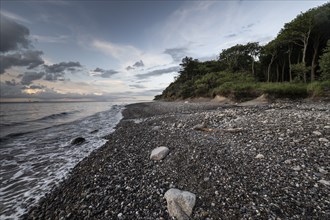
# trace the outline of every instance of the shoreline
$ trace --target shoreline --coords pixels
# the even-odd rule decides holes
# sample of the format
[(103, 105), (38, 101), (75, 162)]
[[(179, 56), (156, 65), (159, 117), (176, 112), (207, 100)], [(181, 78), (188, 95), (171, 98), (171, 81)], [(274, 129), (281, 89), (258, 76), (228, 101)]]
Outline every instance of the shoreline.
[[(152, 102), (129, 104), (123, 112), (123, 119), (118, 123), (114, 132), (107, 137), (108, 142), (93, 152), (76, 166), (65, 180), (26, 214), (22, 219), (118, 219), (169, 219), (164, 193), (171, 188), (177, 188), (195, 193), (197, 199), (191, 219), (245, 218), (300, 218), (304, 217), (323, 218), (330, 218), (329, 201), (330, 189), (327, 181), (330, 181), (330, 167), (329, 140), (330, 134), (329, 103), (300, 103), (296, 102), (241, 106), (227, 105), (209, 102), (188, 103), (180, 102)], [(151, 150), (163, 145), (170, 149), (169, 155), (160, 162), (149, 160)], [(207, 122), (207, 127), (214, 129), (214, 133), (194, 130), (193, 126)], [(239, 133), (219, 132), (223, 129), (241, 128)], [(258, 153), (265, 157), (261, 159), (255, 158)]]

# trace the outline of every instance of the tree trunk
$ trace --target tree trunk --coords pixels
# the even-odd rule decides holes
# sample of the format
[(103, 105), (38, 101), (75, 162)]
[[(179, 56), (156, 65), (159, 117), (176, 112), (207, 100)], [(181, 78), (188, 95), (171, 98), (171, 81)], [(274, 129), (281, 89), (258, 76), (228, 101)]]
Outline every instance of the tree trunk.
[(320, 36), (319, 35), (315, 38), (313, 46), (314, 52), (312, 61), (311, 70), (311, 81), (314, 81), (315, 79), (315, 75), (317, 64), (317, 57), (318, 53), (319, 43)]
[(254, 62), (254, 59), (252, 62), (252, 75), (255, 77)]
[(277, 63), (276, 68), (276, 82), (279, 82), (279, 66)]
[(288, 62), (289, 66), (289, 79), (291, 83), (292, 81), (292, 69), (291, 64), (292, 66), (291, 61), (292, 47), (293, 46), (289, 46)]
[[(304, 42), (303, 55), (302, 62), (304, 65), (305, 68), (306, 66), (306, 55), (308, 44), (309, 38), (311, 31), (311, 27), (304, 38), (304, 40), (303, 44)], [(305, 70), (304, 73), (304, 83), (308, 82), (307, 81), (306, 73), (307, 74)]]
[(267, 82), (270, 82), (270, 76), (271, 66), (275, 59), (277, 54), (277, 50), (276, 52), (272, 53), (272, 57), (269, 66), (268, 64), (267, 78)]
[(282, 66), (281, 77), (282, 82), (284, 82), (284, 78), (285, 64), (285, 59)]

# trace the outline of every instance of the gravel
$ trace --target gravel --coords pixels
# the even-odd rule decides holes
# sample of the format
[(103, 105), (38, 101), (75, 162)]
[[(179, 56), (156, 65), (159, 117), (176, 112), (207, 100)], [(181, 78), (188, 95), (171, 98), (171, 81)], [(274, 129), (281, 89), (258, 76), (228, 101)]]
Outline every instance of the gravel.
[[(123, 113), (124, 117), (118, 125), (116, 131), (108, 136), (108, 142), (79, 163), (65, 180), (55, 188), (22, 218), (27, 219), (169, 219), (164, 193), (171, 188), (176, 188), (196, 194), (196, 203), (191, 218), (198, 219), (330, 219), (330, 102), (288, 102), (282, 101), (269, 104), (247, 106), (225, 105), (210, 102), (200, 103), (168, 102), (154, 102), (129, 105)], [(161, 161), (150, 160), (150, 154), (153, 149), (164, 145), (170, 149), (169, 154)], [(208, 129), (196, 130), (195, 126), (201, 124)]]

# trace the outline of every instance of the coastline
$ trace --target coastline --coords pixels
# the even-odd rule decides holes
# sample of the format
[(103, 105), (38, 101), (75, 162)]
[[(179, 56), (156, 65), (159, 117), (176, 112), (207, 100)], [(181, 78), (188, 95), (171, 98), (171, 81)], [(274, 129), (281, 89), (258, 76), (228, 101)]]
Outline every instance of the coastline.
[[(330, 218), (329, 201), (330, 189), (327, 181), (330, 181), (330, 157), (329, 148), (330, 132), (330, 103), (296, 102), (241, 106), (208, 102), (187, 103), (183, 102), (151, 102), (128, 105), (123, 112), (123, 118), (117, 126), (115, 131), (107, 137), (108, 141), (105, 145), (94, 151), (77, 165), (66, 179), (26, 214), (22, 219), (118, 219), (169, 219), (164, 194), (170, 188), (177, 188), (195, 193), (198, 198), (191, 219), (250, 218)], [(156, 162), (149, 159), (151, 150), (160, 146), (167, 146), (171, 151), (164, 160)], [(192, 129), (197, 125), (204, 122), (213, 130), (209, 132)], [(239, 133), (225, 132), (233, 128), (240, 128)], [(265, 158), (254, 158), (261, 153)]]

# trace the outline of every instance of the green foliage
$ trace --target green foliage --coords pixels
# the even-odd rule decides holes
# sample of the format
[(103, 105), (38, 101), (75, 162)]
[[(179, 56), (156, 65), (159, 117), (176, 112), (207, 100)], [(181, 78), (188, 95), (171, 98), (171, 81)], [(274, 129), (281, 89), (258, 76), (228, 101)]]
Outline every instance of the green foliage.
[(254, 43), (249, 43), (245, 45), (238, 44), (234, 46), (227, 49), (222, 50), (220, 54), (219, 59), (220, 63), (223, 63), (227, 69), (233, 72), (242, 71), (247, 71), (251, 70), (252, 64), (255, 60), (256, 58), (259, 54), (261, 48), (257, 42), (252, 42)]
[(320, 58), (319, 61), (320, 65), (321, 79), (326, 80), (330, 80), (330, 40), (328, 40), (327, 45), (327, 46), (324, 50), (324, 52)]
[(301, 63), (297, 63), (299, 64), (295, 64), (291, 65), (292, 71), (294, 77), (294, 81), (297, 82), (303, 82), (304, 80), (304, 75), (308, 72), (310, 71), (310, 67), (306, 67), (305, 64)]
[[(330, 69), (330, 30), (330, 2), (321, 6), (300, 14), (290, 22), (286, 24), (277, 37), (261, 48), (257, 42), (244, 44), (239, 44), (224, 50), (220, 53), (218, 60), (214, 60), (202, 62), (196, 59), (189, 57), (182, 58), (181, 68), (174, 82), (169, 85), (163, 92), (162, 95), (156, 96), (155, 99), (161, 99), (172, 100), (189, 98), (201, 96), (206, 96), (211, 97), (218, 94), (227, 96), (237, 99), (242, 100), (255, 97), (263, 93), (266, 93), (275, 98), (302, 98), (308, 95), (315, 96), (327, 96), (329, 91)], [(305, 83), (313, 79), (329, 80), (324, 82), (316, 82), (309, 85)], [(276, 82), (278, 83), (263, 83), (266, 82)], [(319, 73), (315, 71), (319, 69)]]
[(311, 83), (307, 86), (307, 90), (308, 94), (312, 97), (330, 97), (330, 80), (326, 80), (328, 81), (319, 82), (315, 82)]
[(260, 86), (260, 91), (263, 91), (261, 92), (269, 95), (269, 97), (276, 98), (306, 98), (308, 94), (307, 93), (307, 85), (303, 83), (261, 83)]

